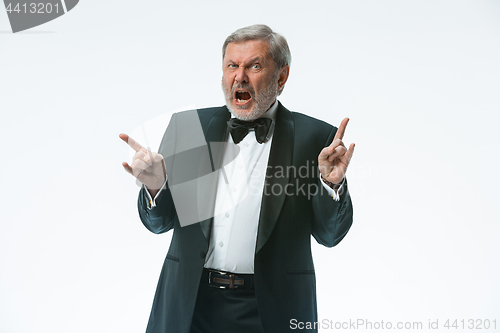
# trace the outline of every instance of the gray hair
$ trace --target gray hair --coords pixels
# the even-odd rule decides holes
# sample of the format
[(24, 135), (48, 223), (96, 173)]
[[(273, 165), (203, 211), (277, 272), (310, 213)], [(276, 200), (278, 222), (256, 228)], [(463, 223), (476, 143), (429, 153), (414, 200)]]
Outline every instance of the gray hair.
[(266, 25), (258, 24), (238, 29), (227, 37), (223, 45), (222, 51), (223, 58), (224, 58), (228, 44), (231, 43), (237, 43), (252, 40), (264, 40), (268, 42), (270, 47), (269, 50), (269, 54), (276, 64), (278, 70), (286, 66), (291, 64), (291, 53), (286, 40), (283, 36), (275, 32), (269, 27)]

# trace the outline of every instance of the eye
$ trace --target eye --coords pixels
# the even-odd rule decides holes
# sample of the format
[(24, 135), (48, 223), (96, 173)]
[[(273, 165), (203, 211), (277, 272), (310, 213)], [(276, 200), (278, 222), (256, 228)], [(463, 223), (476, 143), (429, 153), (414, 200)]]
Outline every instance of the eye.
[(229, 64), (228, 67), (231, 68), (235, 68), (238, 67), (234, 64)]
[(254, 64), (252, 67), (252, 69), (258, 69), (256, 70), (261, 69), (261, 66), (258, 64)]

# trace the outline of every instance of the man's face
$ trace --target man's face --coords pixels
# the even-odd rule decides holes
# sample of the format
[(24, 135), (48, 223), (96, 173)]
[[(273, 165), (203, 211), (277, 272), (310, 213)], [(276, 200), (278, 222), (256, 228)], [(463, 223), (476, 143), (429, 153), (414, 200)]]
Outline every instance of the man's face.
[(227, 106), (234, 116), (243, 120), (253, 120), (258, 118), (266, 112), (275, 101), (278, 94), (278, 72), (274, 61), (269, 54), (269, 45), (267, 41), (253, 40), (239, 43), (228, 43), (223, 61), (223, 73), (222, 84)]

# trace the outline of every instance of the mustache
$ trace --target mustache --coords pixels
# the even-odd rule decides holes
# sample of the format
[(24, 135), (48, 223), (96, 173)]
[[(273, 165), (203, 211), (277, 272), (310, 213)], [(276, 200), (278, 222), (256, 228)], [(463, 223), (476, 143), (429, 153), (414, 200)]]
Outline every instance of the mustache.
[(232, 85), (231, 92), (232, 96), (234, 96), (235, 91), (238, 89), (242, 89), (247, 90), (254, 98), (255, 96), (255, 92), (253, 88), (250, 84), (246, 83), (237, 83)]

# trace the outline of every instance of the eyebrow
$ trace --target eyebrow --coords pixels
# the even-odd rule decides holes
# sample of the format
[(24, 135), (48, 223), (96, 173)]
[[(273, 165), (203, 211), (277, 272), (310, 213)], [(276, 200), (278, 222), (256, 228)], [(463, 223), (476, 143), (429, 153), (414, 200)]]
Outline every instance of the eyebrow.
[[(256, 57), (251, 59), (246, 62), (245, 64), (252, 64), (257, 62), (260, 63), (265, 63), (263, 58), (259, 56)], [(234, 64), (238, 64), (236, 62), (232, 60), (228, 60), (228, 63)]]
[(256, 57), (248, 61), (247, 63), (252, 63), (250, 64), (257, 63), (255, 62), (263, 63), (263, 59), (259, 56), (257, 57)]

